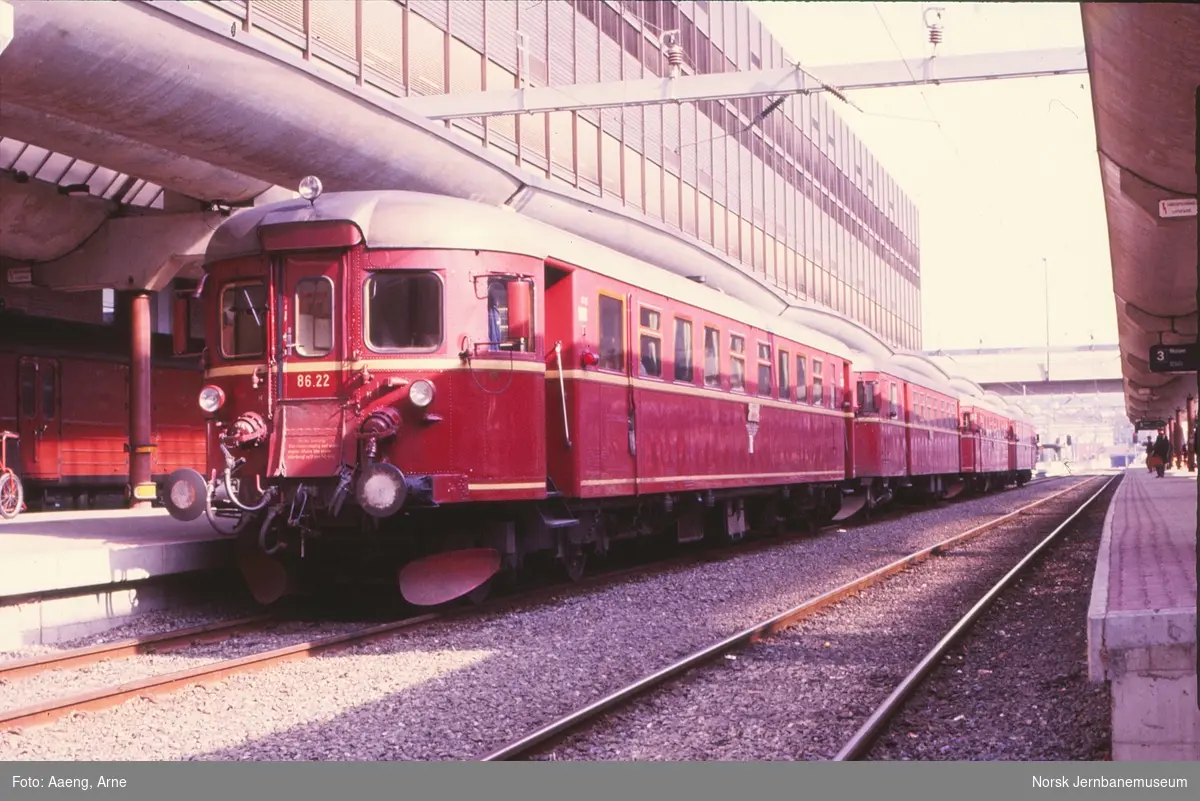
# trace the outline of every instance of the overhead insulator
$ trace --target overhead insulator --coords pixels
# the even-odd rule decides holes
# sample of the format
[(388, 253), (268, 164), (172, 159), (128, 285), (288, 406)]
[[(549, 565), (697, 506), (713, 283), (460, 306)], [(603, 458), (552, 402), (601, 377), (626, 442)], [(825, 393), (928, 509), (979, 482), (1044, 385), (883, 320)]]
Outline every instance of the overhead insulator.
[(924, 21), (927, 27), (929, 40), (935, 47), (943, 41), (943, 36), (942, 13), (944, 9), (941, 7), (933, 6), (925, 9), (924, 16)]
[(662, 35), (662, 41), (665, 46), (665, 53), (667, 61), (669, 77), (680, 77), (685, 58), (683, 48), (678, 31), (665, 31)]

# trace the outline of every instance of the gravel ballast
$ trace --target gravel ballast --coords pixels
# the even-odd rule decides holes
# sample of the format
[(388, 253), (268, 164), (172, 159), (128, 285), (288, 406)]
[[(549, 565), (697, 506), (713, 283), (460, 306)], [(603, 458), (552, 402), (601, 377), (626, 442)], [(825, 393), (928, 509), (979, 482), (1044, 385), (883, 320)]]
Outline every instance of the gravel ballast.
[[(1098, 485), (1038, 509), (1060, 513), (1015, 523), (909, 570), (791, 629), (688, 673), (538, 753), (535, 758), (553, 760), (825, 760), (833, 757), (925, 654), (1002, 577), (1074, 507), (1099, 489)], [(1002, 609), (992, 614), (993, 626), (975, 638), (991, 643), (990, 653), (1003, 652), (1010, 670), (969, 675), (959, 659), (944, 667), (953, 684), (937, 686), (918, 710), (896, 722), (889, 736), (892, 750), (881, 749), (877, 759), (1095, 759), (1095, 738), (1108, 736), (1103, 715), (1089, 714), (1088, 704), (1105, 708), (1104, 690), (1076, 686), (1068, 697), (1062, 683), (1088, 680), (1080, 671), (1090, 580), (1085, 578), (1060, 594), (1053, 577), (1068, 569), (1090, 578), (1096, 548), (1076, 548), (1069, 564), (1033, 578), (1023, 586), (1036, 589), (1040, 579), (1052, 582), (1041, 595), (1073, 600), (1065, 609), (1030, 610), (1017, 598), (1025, 615), (1059, 615), (1049, 636), (1063, 635), (1055, 647), (1047, 650), (1039, 635), (1013, 640), (1027, 630), (1011, 626)], [(1113, 486), (1072, 524), (1098, 532)], [(972, 732), (969, 742), (957, 735)]]
[(864, 758), (876, 760), (954, 760), (1091, 761), (1111, 758), (1111, 699), (1108, 684), (1090, 682), (1087, 669), (1087, 611), (1107, 503), (1103, 495), (1065, 529), (1023, 577), (1019, 577), (980, 617), (971, 631), (948, 652), (943, 663), (932, 671)]
[(237, 658), (360, 629), (360, 625), (350, 624), (285, 622), (277, 625), (232, 633), (225, 641), (203, 643), (161, 654), (144, 654), (53, 670), (7, 680), (0, 678), (0, 711), (50, 701), (68, 694), (79, 694), (123, 683), (184, 670), (221, 660)]
[[(219, 684), (191, 688), (17, 732), (0, 732), (0, 759), (173, 760), (185, 759), (314, 760), (472, 759), (701, 647), (883, 565), (1071, 485), (1066, 480), (911, 513), (903, 518), (801, 540), (724, 561), (668, 571), (581, 594), (569, 593), (527, 609), (494, 612), (449, 623), (431, 625), (337, 653), (228, 678)], [(8, 703), (22, 705), (18, 679), (9, 690)]]
[(251, 602), (240, 599), (234, 600), (220, 600), (192, 604), (140, 614), (126, 622), (110, 629), (49, 645), (32, 644), (19, 648), (0, 651), (0, 666), (6, 662), (44, 656), (63, 651), (147, 636), (175, 630), (205, 625), (224, 620), (229, 620), (261, 614), (263, 610)]

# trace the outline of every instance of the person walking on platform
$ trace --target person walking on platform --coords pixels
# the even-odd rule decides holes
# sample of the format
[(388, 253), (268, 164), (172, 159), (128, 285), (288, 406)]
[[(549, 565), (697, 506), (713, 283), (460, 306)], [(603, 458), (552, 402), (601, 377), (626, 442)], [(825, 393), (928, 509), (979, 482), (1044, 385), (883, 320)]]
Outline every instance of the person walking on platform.
[(1152, 454), (1157, 460), (1155, 467), (1157, 473), (1157, 477), (1163, 477), (1165, 469), (1171, 454), (1171, 445), (1165, 434), (1164, 429), (1158, 429), (1158, 436), (1153, 445)]
[(1153, 443), (1148, 435), (1144, 445), (1146, 453), (1146, 464), (1147, 472), (1150, 473), (1154, 471), (1153, 450)]

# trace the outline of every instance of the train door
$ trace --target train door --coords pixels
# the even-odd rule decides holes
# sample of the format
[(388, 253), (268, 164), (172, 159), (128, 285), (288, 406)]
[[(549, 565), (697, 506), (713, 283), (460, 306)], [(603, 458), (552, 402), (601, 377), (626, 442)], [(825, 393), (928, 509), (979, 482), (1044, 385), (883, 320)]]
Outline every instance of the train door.
[(56, 360), (41, 358), (22, 358), (19, 362), (19, 444), (22, 464), (18, 466), (23, 476), (31, 479), (56, 480), (61, 477), (61, 413), (60, 394), (61, 376), (60, 364)]
[(842, 361), (834, 364), (835, 378), (835, 387), (834, 408), (844, 416), (844, 437), (845, 441), (844, 456), (844, 472), (847, 479), (855, 477), (855, 461), (854, 457), (855, 443), (855, 418), (851, 393), (848, 388), (852, 386), (851, 379), (851, 364), (847, 361)]
[(632, 370), (636, 361), (632, 333), (635, 329), (632, 295), (601, 290), (597, 294), (597, 329), (595, 333), (599, 345), (598, 362), (594, 368), (601, 380), (589, 382), (598, 396), (598, 410), (594, 418), (600, 427), (597, 444), (599, 451), (597, 460), (602, 476), (603, 486), (620, 489), (623, 484), (633, 483), (633, 492), (637, 491), (636, 457), (637, 444), (635, 392), (632, 381)]
[(575, 267), (548, 258), (545, 268), (546, 283), (545, 298), (545, 346), (547, 370), (545, 388), (547, 472), (556, 489), (567, 496), (580, 495), (579, 472), (585, 461), (578, 458), (580, 442), (587, 442), (591, 434), (578, 428), (584, 397), (583, 382), (576, 378), (582, 355), (574, 344), (583, 339), (589, 316), (586, 294), (581, 296), (577, 307)]
[(284, 432), (282, 453), (278, 455), (288, 476), (335, 476), (343, 461), (344, 412), (341, 399), (344, 380), (342, 369), (344, 332), (339, 328), (347, 318), (342, 312), (342, 251), (324, 251), (282, 256), (276, 266), (279, 291), (276, 303), (279, 364), (276, 412)]
[(914, 449), (918, 443), (917, 439), (918, 435), (913, 426), (915, 422), (910, 416), (910, 410), (914, 408), (913, 403), (913, 386), (907, 382), (901, 382), (901, 396), (902, 408), (895, 410), (898, 414), (897, 420), (904, 424), (905, 438), (905, 473), (910, 476), (914, 475), (914, 462), (921, 463), (914, 457)]

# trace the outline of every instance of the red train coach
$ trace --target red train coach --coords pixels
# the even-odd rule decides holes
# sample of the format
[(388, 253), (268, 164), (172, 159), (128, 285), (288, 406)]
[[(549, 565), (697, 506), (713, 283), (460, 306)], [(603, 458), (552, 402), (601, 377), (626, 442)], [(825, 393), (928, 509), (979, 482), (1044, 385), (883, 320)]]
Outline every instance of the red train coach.
[(1030, 481), (1036, 468), (1038, 445), (1038, 436), (1033, 425), (1025, 420), (1013, 420), (1010, 432), (1010, 471), (1015, 475), (1018, 485), (1022, 485)]
[(962, 470), (974, 490), (985, 492), (1012, 478), (1009, 453), (1011, 421), (981, 398), (966, 400), (960, 404), (961, 422), (961, 448)]
[[(956, 405), (953, 397), (928, 387), (926, 381), (893, 363), (886, 371), (871, 367), (858, 372), (854, 440), (854, 471), (863, 490), (855, 496), (855, 503), (846, 503), (838, 517), (846, 517), (857, 508), (865, 507), (869, 511), (891, 500), (897, 492), (933, 499), (954, 496), (961, 490), (959, 434), (956, 429)], [(865, 358), (855, 354), (856, 365), (864, 365)]]
[(740, 539), (749, 529), (770, 530), (782, 522), (816, 524), (834, 517), (867, 476), (939, 493), (962, 472), (947, 396), (882, 363), (865, 381), (897, 380), (897, 429), (875, 463), (854, 444), (871, 415), (854, 418), (855, 354), (841, 339), (792, 320), (782, 321), (713, 289), (511, 212), (466, 201), (407, 192), (351, 192), (322, 196), (316, 179), (305, 179), (302, 198), (245, 210), (227, 221), (211, 238), (205, 266), (206, 379), (198, 400), (207, 417), (207, 475), (185, 468), (172, 475), (164, 501), (179, 519), (230, 517), (239, 529), (243, 572), (259, 600), (269, 602), (286, 594), (295, 579), (377, 576), (395, 582), (414, 604), (435, 604), (486, 589), (486, 581), (542, 555), (555, 558), (577, 579), (589, 553), (603, 553), (619, 540), (648, 536)]
[[(21, 439), (9, 445), (9, 463), (21, 478), (30, 508), (56, 508), (69, 504), (83, 509), (103, 495), (130, 496), (129, 477), (130, 412), (129, 401), (129, 340), (116, 328), (0, 312), (0, 374), (5, 391), (0, 392), (0, 429), (18, 433)], [(179, 468), (204, 465), (205, 443), (202, 417), (195, 400), (203, 381), (196, 359), (173, 357), (171, 337), (155, 334), (152, 339), (152, 478), (160, 487), (168, 475)]]
[(589, 550), (603, 553), (614, 541), (653, 533), (688, 540), (710, 535), (738, 539), (749, 528), (767, 528), (786, 518), (827, 519), (837, 512), (851, 455), (847, 449), (851, 363), (839, 342), (796, 326), (764, 327), (758, 310), (705, 287), (511, 213), (459, 200), (401, 192), (348, 193), (320, 196), (288, 201), (241, 212), (222, 226), (210, 241), (203, 292), (207, 311), (206, 386), (199, 392), (209, 431), (207, 477), (187, 468), (175, 474), (164, 500), (175, 517), (231, 516), (242, 533), (242, 569), (259, 600), (271, 602), (312, 569), (342, 573), (400, 563), (399, 585), (408, 600), (432, 605), (472, 591), (502, 568), (516, 568), (536, 552), (555, 555), (577, 577)]

